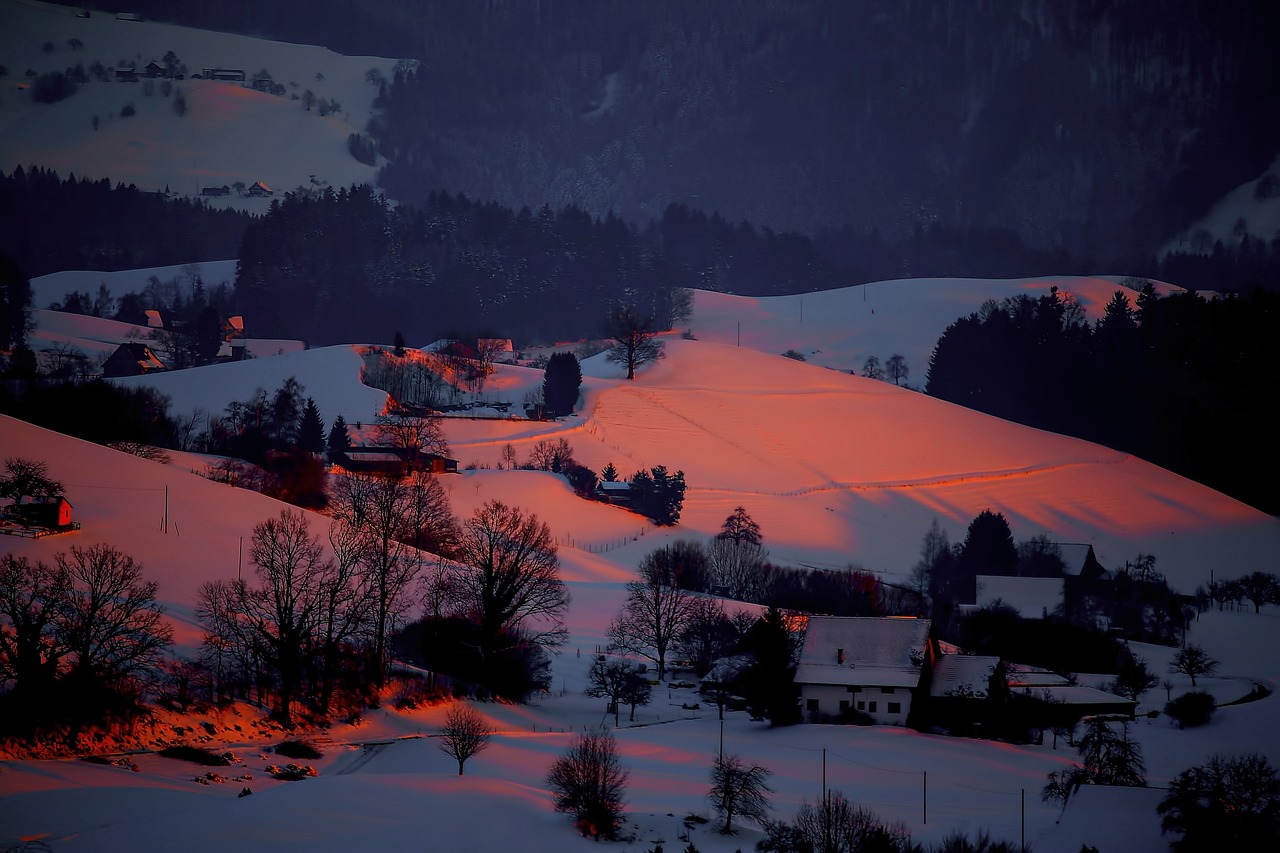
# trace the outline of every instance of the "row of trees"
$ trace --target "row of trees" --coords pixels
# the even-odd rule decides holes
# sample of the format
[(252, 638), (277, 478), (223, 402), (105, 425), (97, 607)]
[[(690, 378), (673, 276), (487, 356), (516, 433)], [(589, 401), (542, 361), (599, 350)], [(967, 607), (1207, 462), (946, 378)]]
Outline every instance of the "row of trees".
[(1151, 282), (1137, 279), (1115, 294), (1097, 323), (1087, 323), (1078, 303), (1054, 289), (1037, 300), (1024, 295), (988, 305), (948, 326), (933, 351), (926, 389), (930, 395), (1021, 423), (1083, 438), (1134, 454), (1270, 512), (1278, 509), (1272, 484), (1280, 473), (1280, 458), (1265, 427), (1265, 396), (1254, 392), (1272, 381), (1278, 361), (1271, 342), (1280, 334), (1280, 294), (1256, 289), (1247, 295), (1206, 298), (1192, 291), (1158, 297)]
[(101, 544), (55, 553), (53, 565), (10, 554), (0, 555), (0, 684), (6, 688), (0, 696), (0, 733), (23, 737), (69, 724), (72, 731), (108, 720), (126, 718), (138, 709), (141, 696), (172, 639), (172, 629), (156, 599), (157, 583), (145, 580), (142, 565), (112, 546)]
[[(346, 709), (375, 698), (385, 678), (392, 645), (410, 609), (421, 604), (428, 614), (417, 626), (448, 622), (455, 630), (455, 644), (429, 642), (420, 650), (433, 666), (478, 689), (521, 700), (536, 684), (526, 667), (513, 676), (512, 667), (563, 641), (562, 617), (568, 603), (549, 529), (535, 517), (493, 500), (460, 525), (452, 517), (441, 485), (422, 471), (405, 478), (347, 475), (335, 483), (327, 550), (302, 514), (287, 510), (254, 528), (250, 554), (258, 581), (212, 582), (201, 589), (198, 615), (205, 628), (205, 664), (213, 675), (215, 698), (256, 691), (260, 699), (272, 693), (283, 722), (292, 723), (294, 704), (304, 695), (322, 716), (334, 712), (337, 697)], [(423, 551), (427, 549), (456, 555), (456, 562)]]
[(387, 336), (386, 318), (392, 315), (403, 334), (423, 341), (458, 336), (455, 318), (484, 317), (490, 332), (479, 337), (508, 337), (521, 342), (567, 340), (598, 336), (602, 322), (617, 305), (626, 305), (637, 317), (650, 318), (655, 329), (669, 329), (685, 309), (673, 297), (661, 243), (612, 216), (596, 220), (576, 208), (513, 211), (495, 204), (474, 202), (464, 196), (437, 192), (417, 205), (392, 205), (366, 185), (306, 197), (290, 194), (274, 200), (267, 214), (248, 225), (241, 248), (236, 290), (238, 307), (263, 335), (302, 339), (314, 344)]
[[(245, 229), (252, 218), (249, 214), (227, 208), (214, 208), (199, 200), (172, 198), (125, 184), (113, 184), (109, 176), (93, 180), (73, 175), (61, 179), (54, 170), (35, 165), (0, 175), (0, 216), (7, 224), (4, 248), (28, 277), (69, 269), (96, 270), (136, 269), (189, 263), (194, 258), (236, 258)], [(46, 227), (48, 223), (59, 223), (57, 228)]]

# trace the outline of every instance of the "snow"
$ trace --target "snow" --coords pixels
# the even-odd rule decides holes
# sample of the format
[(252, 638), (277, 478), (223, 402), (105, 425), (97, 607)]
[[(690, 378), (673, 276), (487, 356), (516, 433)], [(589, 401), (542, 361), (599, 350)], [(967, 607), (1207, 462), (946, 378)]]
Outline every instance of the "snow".
[[(0, 760), (0, 847), (37, 839), (59, 851), (144, 849), (236, 850), (391, 848), (556, 851), (595, 848), (552, 809), (544, 771), (578, 731), (612, 721), (601, 701), (585, 697), (586, 673), (643, 555), (677, 538), (706, 539), (739, 504), (759, 523), (771, 560), (818, 567), (860, 566), (894, 582), (906, 579), (935, 518), (954, 543), (983, 508), (1005, 513), (1018, 540), (1044, 532), (1054, 541), (1091, 544), (1105, 567), (1149, 552), (1177, 590), (1275, 567), (1280, 521), (1170, 472), (1103, 447), (1009, 423), (856, 375), (869, 355), (906, 357), (909, 386), (923, 386), (931, 349), (946, 325), (990, 299), (1042, 294), (1056, 284), (1096, 319), (1121, 278), (1061, 276), (1003, 281), (940, 279), (897, 281), (791, 297), (757, 298), (698, 292), (688, 328), (697, 341), (667, 336), (667, 359), (642, 367), (634, 383), (601, 355), (585, 360), (582, 408), (562, 421), (449, 419), (445, 430), (455, 458), (476, 469), (441, 478), (460, 518), (493, 497), (534, 512), (553, 528), (570, 594), (569, 641), (553, 663), (553, 690), (527, 705), (479, 704), (499, 734), (460, 776), (434, 740), (447, 706), (400, 712), (388, 706), (327, 730), (317, 778), (285, 783), (267, 778), (268, 746), (285, 735), (252, 726), (253, 708), (196, 713), (243, 762), (223, 775), (253, 774), (252, 781), (196, 785), (205, 769), (147, 754), (133, 756), (139, 772), (76, 761)], [(0, 0), (0, 53), (12, 73), (0, 82), (0, 169), (32, 164), (189, 194), (207, 183), (261, 180), (280, 191), (324, 179), (337, 186), (373, 177), (345, 151), (345, 135), (364, 126), (375, 90), (363, 78), (372, 66), (389, 76), (393, 61), (92, 14), (26, 0)], [(894, 727), (799, 726), (775, 730), (730, 711), (722, 724), (691, 690), (663, 686), (616, 735), (630, 774), (625, 850), (682, 849), (685, 814), (707, 815), (708, 768), (720, 748), (772, 769), (774, 817), (787, 818), (829, 785), (928, 843), (955, 831), (1026, 841), (1039, 853), (1076, 853), (1082, 844), (1135, 851), (1166, 849), (1153, 808), (1160, 791), (1083, 791), (1064, 810), (1039, 802), (1045, 775), (1076, 758), (1066, 744), (1016, 745), (930, 735)], [(81, 531), (39, 540), (0, 539), (8, 552), (46, 561), (72, 545), (113, 544), (143, 563), (174, 623), (178, 652), (189, 655), (201, 638), (193, 612), (200, 584), (246, 572), (242, 542), (285, 505), (199, 476), (208, 460), (176, 452), (162, 465), (0, 417), (0, 457), (38, 457), (65, 486)], [(327, 420), (369, 421), (385, 407), (386, 394), (361, 384), (359, 346), (299, 350), (297, 342), (271, 342), (249, 361), (124, 380), (165, 392), (177, 414), (211, 413), (296, 376)], [(191, 110), (180, 119), (160, 96), (143, 97), (140, 84), (92, 83), (59, 105), (31, 104), (22, 71), (58, 71), (75, 62), (157, 59), (172, 48), (189, 67), (269, 68), (279, 82), (342, 102), (341, 115), (323, 119), (294, 102), (221, 83), (182, 80)], [(523, 460), (538, 440), (569, 440), (579, 461), (597, 470), (612, 462), (622, 476), (659, 464), (684, 471), (689, 486), (680, 526), (662, 530), (621, 509), (577, 499), (561, 477), (540, 472), (494, 470), (508, 442)], [(1145, 716), (1133, 724), (1154, 787), (1216, 752), (1259, 752), (1280, 764), (1280, 700), (1222, 707), (1208, 727), (1184, 731)], [(1191, 625), (1189, 638), (1222, 662), (1218, 674), (1197, 684), (1226, 702), (1280, 681), (1280, 609), (1206, 613)], [(37, 310), (36, 348), (72, 343), (95, 358), (146, 329)], [(156, 270), (56, 273), (33, 281), (38, 306), (105, 283), (114, 296), (187, 273), (185, 266)], [(501, 365), (489, 384), (493, 394), (514, 403), (541, 383), (540, 371)], [(711, 823), (690, 830), (698, 849), (712, 853), (752, 849), (761, 832), (750, 824), (734, 837), (719, 836)], [(1171, 685), (1145, 694), (1140, 713), (1192, 688), (1187, 677), (1168, 674)], [(207, 260), (200, 269), (207, 287), (234, 278), (234, 260)], [(1133, 644), (1155, 673), (1166, 673), (1176, 649)], [(216, 201), (262, 211), (269, 201), (232, 198)], [(153, 736), (180, 738), (160, 715)], [(139, 110), (132, 118), (112, 117), (127, 100)], [(807, 364), (779, 356), (789, 348), (805, 354)], [(313, 531), (323, 533), (327, 518), (310, 514)], [(65, 44), (72, 33), (85, 43), (76, 53)]]
[[(68, 175), (136, 184), (141, 189), (197, 196), (203, 187), (264, 182), (278, 193), (311, 187), (311, 177), (336, 187), (375, 182), (377, 168), (357, 162), (347, 151), (347, 135), (364, 131), (377, 90), (364, 76), (372, 68), (390, 80), (396, 61), (377, 57), (346, 57), (316, 46), (296, 45), (153, 22), (120, 21), (107, 12), (76, 19), (74, 8), (23, 0), (0, 0), (0, 51), (10, 75), (0, 80), (0, 170), (37, 165)], [(180, 117), (156, 81), (153, 95), (145, 96), (143, 83), (89, 81), (73, 96), (54, 104), (37, 104), (29, 96), (26, 69), (42, 74), (99, 61), (111, 72), (122, 63), (135, 63), (139, 70), (172, 50), (188, 68), (188, 79), (173, 82), (185, 95), (189, 109)], [(234, 83), (189, 79), (206, 68), (241, 68), (249, 78), (264, 68), (288, 90), (284, 96), (267, 95)], [(264, 212), (272, 200), (233, 195), (208, 200), (211, 204)], [(342, 111), (324, 118), (295, 99), (310, 89), (318, 98), (338, 101)], [(119, 115), (127, 104), (136, 108), (133, 117)], [(84, 46), (74, 51), (67, 42), (78, 37)], [(45, 54), (44, 43), (51, 42), (55, 49)]]
[[(544, 472), (475, 470), (442, 478), (460, 517), (493, 497), (535, 512), (553, 528), (573, 601), (568, 615), (569, 643), (553, 663), (553, 691), (527, 706), (480, 705), (503, 735), (459, 777), (432, 740), (445, 709), (370, 712), (361, 726), (334, 725), (318, 778), (289, 784), (265, 779), (259, 741), (242, 748), (230, 732), (220, 737), (244, 757), (254, 796), (238, 799), (241, 784), (195, 785), (195, 766), (143, 755), (138, 773), (68, 761), (11, 761), (0, 764), (0, 838), (41, 837), (59, 850), (167, 847), (266, 849), (289, 843), (323, 851), (364, 843), (446, 850), (564, 850), (587, 845), (552, 808), (542, 775), (575, 732), (607, 720), (602, 704), (583, 695), (586, 671), (642, 555), (674, 538), (708, 538), (739, 503), (760, 523), (772, 560), (826, 566), (860, 563), (893, 579), (904, 579), (933, 518), (957, 541), (971, 518), (988, 506), (1007, 513), (1017, 539), (1043, 532), (1058, 540), (1092, 543), (1104, 565), (1149, 552), (1178, 587), (1269, 568), (1280, 534), (1276, 520), (1166, 471), (1103, 448), (973, 413), (908, 390), (776, 356), (779, 341), (758, 338), (763, 351), (671, 336), (666, 360), (642, 368), (635, 383), (608, 377), (617, 365), (590, 364), (580, 414), (552, 423), (451, 419), (446, 426), (454, 457), (491, 465), (509, 441), (523, 458), (536, 440), (565, 437), (581, 461), (597, 469), (612, 460), (622, 473), (658, 464), (683, 469), (690, 485), (680, 526), (660, 530), (622, 509), (576, 499), (562, 478)], [(1045, 775), (1075, 757), (1065, 745), (1017, 746), (927, 735), (892, 727), (801, 726), (776, 732), (733, 711), (724, 720), (724, 748), (771, 768), (778, 817), (820, 797), (824, 749), (828, 784), (928, 842), (955, 830), (1019, 839), (1025, 793), (1027, 839), (1038, 850), (1075, 852), (1085, 836), (1097, 845), (1122, 829), (1146, 840), (1126, 849), (1160, 849), (1155, 814), (1119, 815), (1106, 797), (1073, 802), (1059, 825), (1059, 808), (1038, 802)], [(175, 621), (180, 649), (189, 652), (200, 636), (191, 612), (200, 583), (238, 572), (241, 538), (283, 505), (191, 474), (197, 459), (177, 454), (172, 465), (149, 462), (7, 419), (0, 421), (0, 455), (41, 457), (66, 487), (83, 530), (64, 536), (4, 543), (14, 552), (46, 560), (70, 545), (110, 541), (142, 561)], [(636, 838), (619, 849), (647, 850), (658, 840), (677, 850), (685, 813), (709, 814), (704, 794), (721, 731), (713, 709), (685, 710), (697, 701), (692, 691), (663, 688), (617, 736), (631, 776), (627, 809)], [(348, 345), (140, 379), (174, 396), (175, 408), (217, 411), (224, 402), (296, 374), (330, 417), (378, 411), (384, 397), (359, 383), (359, 351)], [(1225, 707), (1205, 730), (1178, 731), (1162, 719), (1136, 722), (1153, 785), (1220, 749), (1280, 756), (1276, 701)], [(1206, 612), (1190, 635), (1223, 661), (1222, 674), (1200, 684), (1224, 697), (1246, 694), (1254, 680), (1276, 685), (1280, 615)], [(728, 851), (753, 846), (758, 828), (724, 839), (708, 824), (691, 830), (699, 850)], [(537, 383), (537, 371), (502, 366), (511, 394)], [(1163, 672), (1173, 649), (1141, 647), (1153, 668)], [(1157, 687), (1144, 704), (1157, 708), (1165, 692)], [(1190, 688), (1185, 678), (1172, 675), (1176, 693)], [(927, 773), (927, 824), (921, 802)]]

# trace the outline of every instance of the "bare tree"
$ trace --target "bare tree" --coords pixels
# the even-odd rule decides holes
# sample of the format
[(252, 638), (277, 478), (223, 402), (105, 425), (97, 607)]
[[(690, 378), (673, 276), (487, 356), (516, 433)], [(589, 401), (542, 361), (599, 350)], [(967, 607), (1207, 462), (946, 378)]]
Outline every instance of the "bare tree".
[(9, 684), (15, 693), (37, 693), (57, 677), (60, 660), (67, 651), (57, 643), (53, 634), (53, 627), (67, 593), (57, 573), (43, 562), (30, 563), (28, 558), (5, 554), (0, 559), (0, 685)]
[(691, 601), (689, 617), (684, 627), (675, 638), (674, 649), (681, 659), (689, 661), (699, 677), (706, 676), (715, 660), (725, 655), (740, 638), (718, 599), (695, 596)]
[(619, 725), (620, 705), (625, 701), (634, 698), (635, 702), (632, 706), (632, 719), (634, 719), (634, 705), (644, 703), (648, 699), (636, 683), (641, 683), (648, 687), (636, 664), (621, 660), (612, 661), (596, 659), (588, 673), (589, 685), (585, 692), (589, 696), (609, 699), (607, 712), (615, 715), (615, 726)]
[(399, 411), (377, 417), (375, 431), (379, 439), (403, 452), (408, 463), (414, 468), (420, 467), (424, 453), (448, 456), (449, 450), (438, 415), (418, 415)]
[(615, 740), (608, 731), (580, 735), (566, 753), (553, 763), (547, 775), (547, 782), (552, 791), (556, 810), (572, 814), (577, 829), (582, 835), (602, 839), (615, 840), (621, 821), (623, 800), (628, 774), (619, 761)]
[(107, 543), (86, 548), (72, 547), (69, 554), (55, 554), (57, 570), (61, 577), (55, 582), (64, 586), (67, 595), (55, 623), (55, 634), (71, 662), (70, 676), (94, 678), (108, 684), (131, 677), (155, 666), (172, 640), (172, 628), (163, 618), (164, 609), (156, 600), (157, 583), (142, 580), (142, 565)]
[(1257, 571), (1239, 579), (1235, 582), (1243, 596), (1253, 602), (1255, 613), (1259, 613), (1262, 604), (1275, 603), (1280, 599), (1280, 582), (1275, 575)]
[(819, 804), (804, 803), (798, 811), (794, 822), (795, 830), (811, 849), (824, 851), (903, 850), (910, 839), (906, 829), (902, 824), (886, 825), (874, 813), (863, 807), (851, 804), (840, 791), (830, 791)]
[(606, 334), (614, 342), (607, 355), (609, 361), (626, 366), (628, 380), (634, 380), (636, 367), (664, 357), (663, 342), (657, 338), (658, 333), (652, 316), (639, 316), (624, 306), (616, 309), (609, 317), (606, 324)]
[(422, 551), (450, 558), (456, 554), (460, 530), (449, 501), (447, 492), (436, 477), (427, 471), (418, 470), (411, 473), (406, 482), (405, 514), (404, 523), (407, 529), (407, 543)]
[(878, 357), (874, 355), (869, 355), (865, 361), (861, 375), (866, 378), (880, 381), (884, 379), (884, 372)]
[(0, 473), (0, 497), (16, 498), (24, 496), (51, 497), (60, 494), (64, 488), (61, 483), (49, 477), (47, 463), (41, 460), (21, 457), (10, 457), (5, 460), (3, 473)]
[(693, 597), (673, 584), (674, 580), (666, 569), (670, 561), (657, 560), (652, 552), (644, 558), (639, 569), (641, 578), (627, 583), (627, 593), (622, 612), (609, 627), (608, 634), (612, 645), (619, 649), (643, 656), (657, 664), (659, 682), (665, 679), (667, 653), (693, 617)]
[(323, 580), (321, 591), (322, 622), (321, 627), (321, 662), (320, 707), (327, 712), (330, 708), (344, 646), (358, 636), (366, 622), (369, 605), (369, 596), (360, 571), (370, 544), (368, 533), (341, 519), (335, 519), (329, 526), (328, 539), (334, 558)]
[(471, 706), (459, 703), (451, 707), (447, 714), (442, 732), (440, 749), (458, 762), (458, 775), (463, 775), (465, 762), (471, 757), (484, 750), (489, 744), (492, 732), (483, 716)]
[(1187, 675), (1191, 678), (1192, 686), (1196, 686), (1196, 677), (1204, 675), (1212, 675), (1217, 669), (1218, 661), (1209, 656), (1201, 647), (1191, 645), (1180, 650), (1170, 663), (1170, 671)]
[(261, 586), (253, 588), (238, 580), (235, 589), (235, 603), (253, 637), (266, 649), (279, 681), (280, 721), (286, 726), (292, 726), (292, 705), (301, 694), (304, 677), (320, 647), (321, 625), (324, 615), (326, 577), (333, 567), (324, 560), (319, 539), (311, 534), (306, 516), (300, 512), (282, 510), (279, 517), (266, 520), (253, 528), (251, 555)]
[(476, 510), (463, 526), (459, 550), (459, 562), (456, 580), (461, 604), (478, 626), (479, 653), (486, 662), (493, 661), (497, 653), (518, 642), (531, 642), (541, 646), (556, 646), (564, 641), (563, 615), (571, 598), (559, 576), (559, 560), (549, 527), (533, 514), (526, 515), (516, 508), (491, 499)]
[(905, 359), (901, 354), (894, 354), (888, 360), (885, 365), (885, 370), (888, 377), (893, 380), (895, 385), (900, 385), (905, 382), (909, 374), (909, 369)]
[(371, 661), (375, 686), (383, 683), (386, 671), (388, 639), (399, 619), (410, 605), (408, 591), (418, 576), (421, 554), (407, 544), (415, 535), (412, 526), (414, 498), (408, 481), (390, 477), (355, 474), (338, 479), (332, 496), (335, 516), (363, 531), (368, 541), (362, 552), (362, 582), (369, 600), (368, 623)]
[(717, 756), (711, 772), (712, 785), (709, 794), (713, 807), (726, 820), (720, 832), (729, 835), (732, 831), (731, 821), (735, 815), (762, 822), (767, 818), (769, 809), (768, 796), (772, 791), (766, 781), (771, 772), (766, 768), (757, 764), (746, 765), (738, 756)]

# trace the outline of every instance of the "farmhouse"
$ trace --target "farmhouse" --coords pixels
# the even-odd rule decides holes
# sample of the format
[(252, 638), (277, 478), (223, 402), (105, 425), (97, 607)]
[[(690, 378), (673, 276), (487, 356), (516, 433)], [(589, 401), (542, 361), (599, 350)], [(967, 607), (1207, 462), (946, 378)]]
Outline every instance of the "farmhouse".
[(458, 473), (458, 464), (457, 460), (433, 453), (409, 454), (398, 448), (382, 446), (372, 446), (358, 445), (347, 451), (340, 463), (341, 467), (349, 472), (401, 477), (406, 475), (415, 468), (435, 474)]
[(811, 720), (850, 720), (862, 714), (881, 724), (905, 725), (917, 690), (927, 678), (938, 655), (937, 641), (931, 636), (931, 621), (926, 619), (889, 617), (810, 617), (795, 681), (800, 689), (803, 710)]
[(204, 68), (201, 75), (203, 79), (230, 82), (244, 82), (246, 78), (245, 70), (239, 69), (214, 68)]
[(103, 365), (103, 376), (110, 377), (136, 376), (164, 370), (165, 366), (155, 355), (145, 343), (133, 341), (120, 344)]
[(251, 197), (269, 197), (273, 195), (273, 190), (260, 180), (249, 187), (246, 194)]
[(624, 481), (599, 481), (595, 489), (595, 495), (596, 499), (612, 504), (625, 506), (631, 503), (631, 483)]

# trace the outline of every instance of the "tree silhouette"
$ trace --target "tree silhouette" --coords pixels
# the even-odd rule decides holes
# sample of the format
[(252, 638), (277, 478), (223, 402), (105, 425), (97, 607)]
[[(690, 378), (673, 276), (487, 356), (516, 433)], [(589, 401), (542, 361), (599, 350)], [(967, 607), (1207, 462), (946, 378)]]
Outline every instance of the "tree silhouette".
[(657, 338), (658, 333), (653, 316), (642, 316), (635, 313), (628, 307), (623, 306), (616, 309), (609, 317), (606, 324), (606, 334), (614, 343), (607, 355), (608, 360), (627, 367), (627, 380), (634, 380), (636, 367), (664, 357), (663, 342)]

